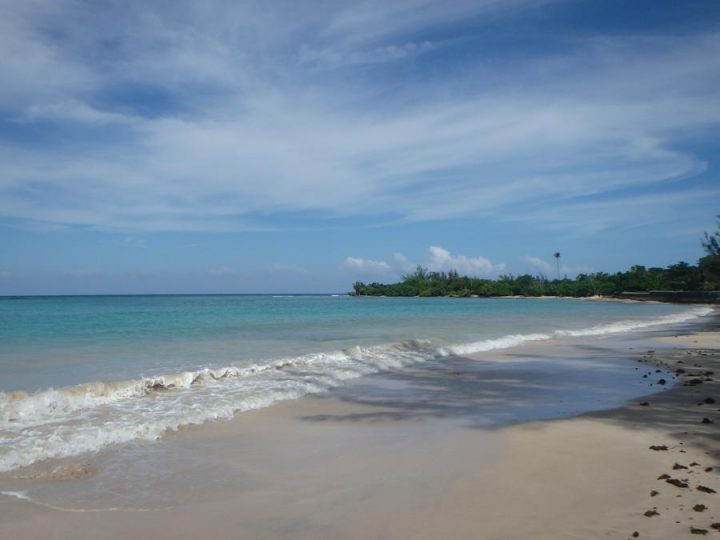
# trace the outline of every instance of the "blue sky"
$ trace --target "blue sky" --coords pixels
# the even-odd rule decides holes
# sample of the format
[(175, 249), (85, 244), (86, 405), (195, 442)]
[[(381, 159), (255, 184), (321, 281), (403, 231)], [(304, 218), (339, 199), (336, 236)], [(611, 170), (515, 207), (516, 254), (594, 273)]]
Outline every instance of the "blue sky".
[(713, 1), (573, 1), (547, 0), (259, 2), (0, 0), (0, 294), (271, 292), (345, 292), (356, 279), (391, 281), (417, 264), (482, 276), (551, 271), (552, 252), (561, 251), (565, 273), (623, 270), (633, 264), (664, 265), (701, 257), (701, 232), (713, 229), (720, 209), (720, 3)]

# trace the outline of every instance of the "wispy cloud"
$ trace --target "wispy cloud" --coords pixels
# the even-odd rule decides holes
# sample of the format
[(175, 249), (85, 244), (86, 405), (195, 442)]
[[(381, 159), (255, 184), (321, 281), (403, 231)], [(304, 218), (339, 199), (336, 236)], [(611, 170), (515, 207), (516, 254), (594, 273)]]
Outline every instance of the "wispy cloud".
[(436, 48), (439, 44), (429, 41), (409, 42), (398, 45), (388, 45), (365, 51), (347, 52), (333, 48), (314, 49), (306, 45), (302, 45), (299, 52), (300, 62), (318, 65), (324, 67), (334, 68), (353, 65), (382, 63), (402, 60), (412, 56), (425, 53)]
[(122, 239), (123, 245), (134, 248), (141, 248), (143, 249), (147, 247), (147, 239), (143, 236), (130, 235), (132, 236), (126, 236)]
[(581, 273), (588, 273), (593, 271), (588, 265), (570, 266), (563, 263), (558, 266), (554, 263), (551, 263), (541, 258), (533, 256), (525, 256), (523, 259), (530, 267), (549, 278), (555, 279), (557, 270), (559, 269), (561, 276), (575, 276)]
[(533, 267), (540, 271), (542, 273), (546, 275), (550, 274), (552, 270), (552, 266), (546, 261), (540, 258), (532, 256), (527, 256), (523, 259)]
[[(720, 189), (698, 188), (692, 190), (634, 194), (597, 200), (579, 199), (559, 200), (545, 207), (528, 209), (502, 218), (503, 220), (536, 225), (556, 233), (560, 231), (568, 234), (581, 235), (593, 234), (614, 227), (621, 227), (625, 230), (638, 227), (657, 226), (665, 220), (676, 220), (684, 214), (695, 212), (708, 201), (720, 199)], [(691, 233), (697, 237), (699, 231), (695, 230)]]
[[(539, 51), (523, 58), (488, 63), (480, 53), (454, 68), (412, 71), (412, 64), (448, 52), (447, 28), (463, 20), (503, 20), (538, 4), (531, 2), (443, 2), (415, 0), (402, 2), (329, 2), (313, 10), (302, 10), (294, 3), (277, 2), (260, 7), (234, 2), (177, 2), (165, 13), (135, 2), (115, 9), (69, 2), (4, 2), (0, 30), (0, 113), (0, 216), (26, 221), (140, 231), (172, 230), (231, 231), (283, 226), (283, 216), (310, 212), (327, 220), (380, 216), (377, 220), (409, 222), (482, 215), (500, 220), (533, 218), (534, 225), (595, 231), (623, 221), (622, 213), (594, 210), (602, 205), (624, 204), (627, 189), (643, 189), (685, 179), (706, 170), (708, 164), (683, 144), (688, 138), (720, 127), (720, 35), (712, 33), (682, 36), (576, 38), (562, 54)], [(668, 198), (691, 199), (700, 192), (677, 182)], [(403, 79), (383, 67), (388, 63), (408, 63)], [(467, 259), (453, 263), (481, 270), (484, 263)]]
[(391, 266), (387, 262), (348, 256), (343, 262), (343, 265), (348, 269), (359, 274), (368, 274), (372, 275), (389, 273), (391, 270)]

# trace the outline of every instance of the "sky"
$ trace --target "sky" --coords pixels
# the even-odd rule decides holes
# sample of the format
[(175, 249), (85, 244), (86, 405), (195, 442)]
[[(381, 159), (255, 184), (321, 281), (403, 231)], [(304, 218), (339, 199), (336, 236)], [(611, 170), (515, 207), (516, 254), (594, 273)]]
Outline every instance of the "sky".
[(701, 233), (714, 230), (720, 199), (720, 1), (531, 0), (173, 1), (0, 0), (0, 295), (60, 294), (346, 292), (354, 281), (394, 281), (417, 265), (491, 278), (503, 274), (540, 273), (555, 277), (553, 252), (560, 252), (561, 274), (623, 271), (632, 265), (663, 266), (702, 257)]

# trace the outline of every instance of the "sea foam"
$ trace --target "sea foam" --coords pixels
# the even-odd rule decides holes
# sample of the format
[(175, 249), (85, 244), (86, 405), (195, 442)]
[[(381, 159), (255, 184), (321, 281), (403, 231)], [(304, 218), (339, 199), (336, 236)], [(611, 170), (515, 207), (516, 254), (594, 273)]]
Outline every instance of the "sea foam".
[(683, 323), (711, 314), (715, 309), (708, 307), (702, 307), (689, 310), (685, 312), (663, 316), (649, 320), (625, 320), (574, 330), (559, 329), (548, 333), (516, 334), (509, 335), (499, 338), (449, 346), (439, 350), (444, 355), (453, 354), (469, 354), (513, 347), (529, 342), (569, 337), (596, 336), (628, 332), (658, 326)]

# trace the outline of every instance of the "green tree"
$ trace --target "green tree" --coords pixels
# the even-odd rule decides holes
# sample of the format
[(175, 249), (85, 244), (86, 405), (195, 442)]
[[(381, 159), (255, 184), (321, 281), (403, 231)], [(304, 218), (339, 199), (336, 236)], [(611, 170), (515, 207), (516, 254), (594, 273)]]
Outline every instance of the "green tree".
[(709, 256), (720, 256), (720, 215), (717, 216), (717, 231), (712, 234), (705, 232), (704, 235), (704, 239), (702, 242), (703, 247)]
[(720, 289), (720, 214), (717, 217), (717, 231), (712, 234), (705, 232), (702, 245), (707, 255), (698, 261), (698, 267), (703, 287), (708, 290), (715, 290)]
[(704, 289), (709, 290), (720, 290), (720, 256), (716, 255), (708, 255), (708, 256), (701, 258), (698, 263), (698, 267)]
[(700, 288), (701, 283), (698, 268), (690, 265), (685, 262), (680, 262), (676, 264), (669, 266), (666, 270), (663, 277), (663, 285), (670, 290), (696, 290)]

